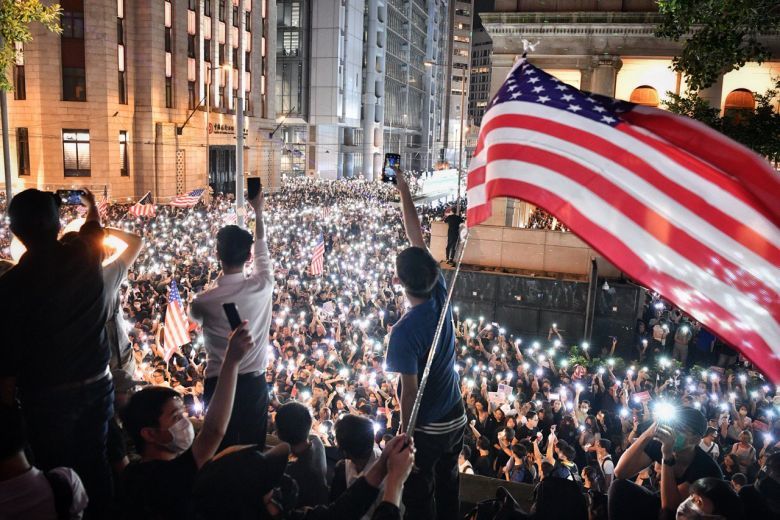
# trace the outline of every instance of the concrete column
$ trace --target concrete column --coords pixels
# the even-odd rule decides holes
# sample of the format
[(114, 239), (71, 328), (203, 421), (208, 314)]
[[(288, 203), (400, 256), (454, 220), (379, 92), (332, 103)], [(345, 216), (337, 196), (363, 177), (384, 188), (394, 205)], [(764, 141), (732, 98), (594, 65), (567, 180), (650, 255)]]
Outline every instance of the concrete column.
[(712, 108), (717, 108), (720, 114), (723, 109), (723, 75), (719, 75), (717, 81), (711, 86), (701, 90), (698, 93), (699, 97), (707, 101)]
[(619, 56), (605, 54), (593, 56), (591, 62), (593, 70), (591, 80), (590, 91), (594, 93), (614, 97), (615, 92), (617, 72), (621, 69), (622, 63)]

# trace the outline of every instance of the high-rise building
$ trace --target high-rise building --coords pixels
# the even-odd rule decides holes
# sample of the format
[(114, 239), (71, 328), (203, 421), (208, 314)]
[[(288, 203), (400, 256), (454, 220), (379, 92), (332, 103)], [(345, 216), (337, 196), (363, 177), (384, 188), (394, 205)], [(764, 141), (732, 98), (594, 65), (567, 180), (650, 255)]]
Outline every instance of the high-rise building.
[[(15, 90), (9, 97), (12, 168), (17, 188), (35, 187), (51, 189), (85, 186), (102, 192), (106, 186), (112, 198), (131, 198), (151, 191), (158, 201), (209, 185), (216, 191), (235, 190), (236, 138), (236, 107), (239, 97), (244, 97), (245, 119), (244, 170), (251, 176), (261, 176), (268, 185), (277, 182), (279, 152), (272, 146), (268, 136), (275, 126), (275, 98), (267, 93), (273, 88), (276, 54), (267, 51), (276, 47), (276, 32), (269, 32), (269, 24), (274, 24), (276, 6), (273, 0), (243, 0), (244, 19), (237, 0), (138, 1), (131, 4), (125, 0), (62, 0), (61, 34), (52, 33), (37, 24), (32, 26), (33, 40), (19, 48), (12, 74)], [(243, 75), (244, 96), (239, 95), (239, 75)], [(239, 70), (241, 53), (245, 59), (244, 70)]]
[(277, 93), (278, 105), (276, 116), (281, 126), (279, 132), (284, 139), (282, 150), (282, 172), (289, 174), (304, 174), (329, 178), (349, 178), (361, 175), (371, 180), (379, 175), (384, 152), (401, 153), (403, 167), (407, 169), (427, 169), (438, 155), (437, 146), (441, 146), (441, 128), (444, 74), (435, 67), (427, 67), (425, 63), (438, 61), (447, 36), (446, 26), (447, 0), (277, 0)]
[(468, 110), (469, 129), (466, 133), (466, 157), (470, 159), (476, 146), (480, 125), (490, 99), (491, 88), (492, 50), (492, 40), (481, 24), (474, 29), (472, 42)]
[(443, 159), (451, 165), (459, 167), (466, 158), (464, 152), (466, 141), (466, 134), (469, 122), (467, 117), (469, 94), (472, 36), (472, 32), (474, 20), (474, 0), (453, 0), (449, 6), (450, 22), (450, 28), (448, 40), (449, 48), (449, 62), (447, 82), (448, 101), (446, 105), (444, 118), (446, 123), (443, 142), (444, 154)]

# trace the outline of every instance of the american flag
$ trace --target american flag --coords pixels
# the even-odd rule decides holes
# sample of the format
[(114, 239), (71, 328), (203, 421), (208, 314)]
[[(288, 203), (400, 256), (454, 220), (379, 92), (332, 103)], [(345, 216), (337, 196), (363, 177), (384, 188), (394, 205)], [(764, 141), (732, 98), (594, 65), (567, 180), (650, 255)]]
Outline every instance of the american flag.
[(309, 272), (313, 276), (319, 276), (323, 274), (324, 268), (324, 256), (325, 248), (323, 235), (321, 233), (318, 240), (313, 250)]
[(138, 217), (154, 217), (156, 214), (156, 206), (152, 203), (151, 196), (151, 192), (147, 192), (137, 203), (129, 208), (128, 214)]
[(175, 197), (170, 201), (170, 205), (176, 207), (194, 207), (199, 201), (203, 194), (205, 190), (203, 189), (196, 189), (185, 195), (180, 195)]
[(180, 296), (176, 282), (172, 279), (170, 287), (169, 299), (165, 317), (164, 337), (165, 351), (165, 360), (167, 363), (177, 348), (190, 342), (188, 330), (189, 324)]
[(232, 212), (227, 214), (226, 214), (223, 219), (224, 224), (227, 225), (236, 225), (237, 223), (237, 214)]
[[(104, 195), (103, 199), (97, 203), (97, 209), (99, 213), (101, 220), (105, 220), (108, 215), (109, 202), (106, 196)], [(84, 216), (87, 212), (87, 208), (84, 206), (78, 206), (76, 211), (80, 216)]]
[(780, 196), (780, 178), (767, 162), (753, 152), (700, 123), (662, 110), (581, 92), (522, 60), (515, 65), (484, 116), (468, 176), (468, 226), (474, 226), (491, 216), (491, 200), (499, 196), (526, 200), (547, 210), (634, 280), (654, 289), (739, 350), (775, 381), (780, 383)]

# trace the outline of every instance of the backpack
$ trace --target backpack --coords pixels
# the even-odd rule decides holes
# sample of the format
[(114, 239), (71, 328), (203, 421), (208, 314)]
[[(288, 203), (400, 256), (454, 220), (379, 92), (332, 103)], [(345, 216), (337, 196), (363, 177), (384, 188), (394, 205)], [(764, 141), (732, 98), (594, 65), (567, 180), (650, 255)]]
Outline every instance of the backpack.
[(73, 491), (70, 483), (65, 477), (58, 473), (52, 470), (43, 473), (51, 487), (53, 492), (55, 509), (58, 520), (67, 520), (71, 518), (70, 511), (73, 501)]

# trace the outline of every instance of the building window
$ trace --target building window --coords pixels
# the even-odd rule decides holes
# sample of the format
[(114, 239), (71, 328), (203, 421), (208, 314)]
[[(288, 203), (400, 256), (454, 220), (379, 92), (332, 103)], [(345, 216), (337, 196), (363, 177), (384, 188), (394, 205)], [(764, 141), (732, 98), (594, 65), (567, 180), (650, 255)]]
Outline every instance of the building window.
[(204, 51), (203, 49), (204, 57), (204, 61), (209, 62), (211, 62), (211, 40), (208, 39), (204, 39)]
[(190, 110), (194, 110), (197, 106), (196, 89), (196, 83), (193, 81), (188, 81), (188, 106)]
[(188, 9), (193, 11), (197, 11), (197, 7), (198, 1), (196, 0), (188, 0)]
[(219, 0), (219, 21), (224, 22), (226, 18), (226, 0)]
[(165, 77), (165, 98), (166, 108), (173, 108), (173, 83), (171, 77)]
[(219, 106), (224, 107), (222, 108), (227, 108), (227, 105), (225, 95), (225, 87), (220, 85), (219, 90)]
[(204, 0), (204, 16), (211, 16), (211, 0)]
[(245, 29), (247, 32), (251, 32), (251, 11), (245, 11)]
[(165, 27), (164, 40), (165, 38), (165, 52), (172, 52), (172, 28), (170, 27)]
[(83, 3), (78, 1), (69, 2), (68, 10), (62, 12), (60, 21), (62, 30), (61, 37), (61, 47), (62, 99), (66, 101), (86, 101), (85, 47), (84, 42), (84, 24)]
[(239, 27), (239, 10), (238, 6), (233, 6), (232, 9), (232, 23), (234, 27)]
[(64, 175), (67, 177), (89, 177), (91, 160), (90, 155), (90, 142), (89, 130), (69, 130), (63, 130), (63, 141)]
[(63, 85), (63, 100), (68, 101), (86, 101), (86, 87), (85, 68), (68, 67), (63, 67), (62, 73)]
[(746, 120), (755, 110), (755, 99), (753, 93), (749, 90), (741, 88), (730, 92), (726, 97), (724, 105), (724, 116), (736, 123), (740, 123)]
[(233, 91), (233, 103), (232, 105), (236, 111), (239, 107), (238, 98), (238, 89), (234, 88)]
[(225, 61), (225, 44), (219, 44), (218, 48), (219, 56), (219, 66), (224, 65)]
[(645, 106), (656, 107), (659, 105), (659, 97), (656, 89), (651, 86), (644, 85), (634, 89), (630, 96), (630, 102)]
[(13, 77), (14, 83), (14, 100), (26, 100), (26, 84), (25, 69), (24, 65), (14, 65)]
[(120, 172), (120, 176), (129, 176), (129, 169), (127, 148), (128, 144), (127, 131), (119, 131), (119, 150)]
[(30, 176), (30, 158), (29, 149), (28, 128), (17, 128), (16, 132), (17, 158), (18, 176)]
[(121, 104), (127, 104), (127, 95), (126, 88), (125, 71), (118, 71), (118, 102)]
[(232, 60), (233, 68), (238, 68), (238, 48), (233, 46), (232, 51)]
[(245, 71), (247, 72), (251, 72), (251, 61), (250, 56), (251, 58), (250, 52), (246, 52), (245, 55)]
[(191, 58), (196, 58), (196, 35), (192, 34), (188, 34), (188, 57)]

